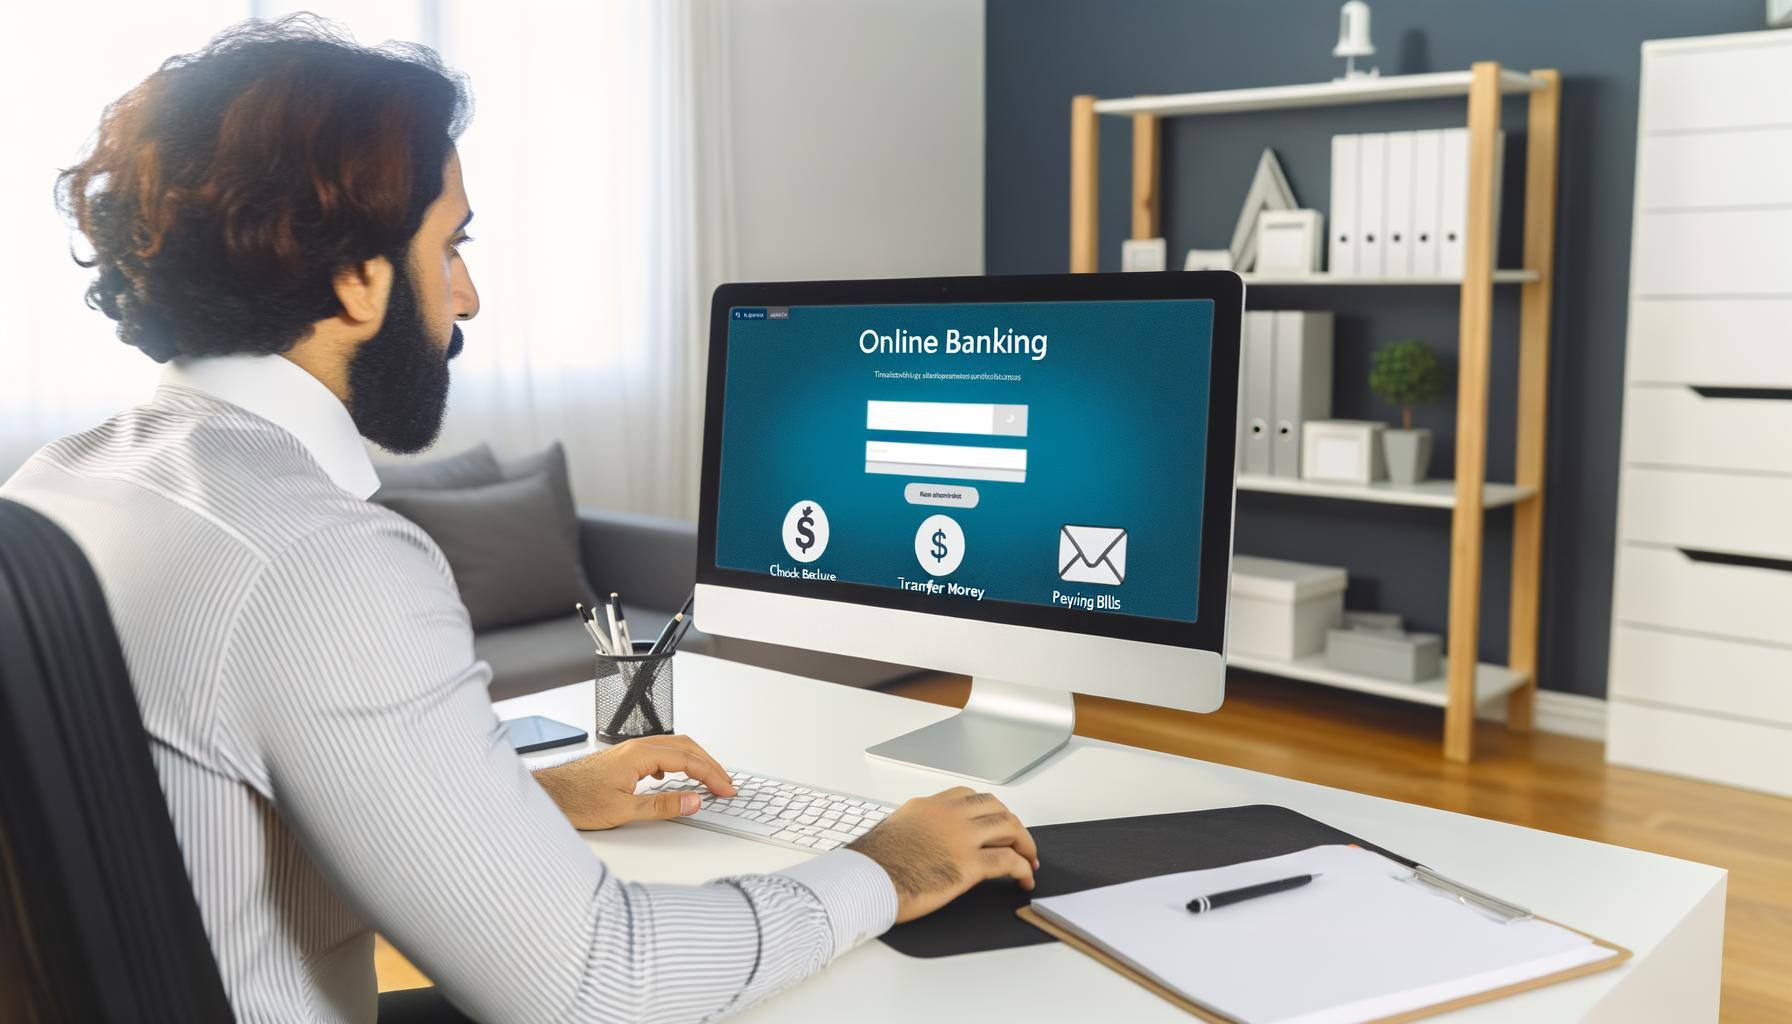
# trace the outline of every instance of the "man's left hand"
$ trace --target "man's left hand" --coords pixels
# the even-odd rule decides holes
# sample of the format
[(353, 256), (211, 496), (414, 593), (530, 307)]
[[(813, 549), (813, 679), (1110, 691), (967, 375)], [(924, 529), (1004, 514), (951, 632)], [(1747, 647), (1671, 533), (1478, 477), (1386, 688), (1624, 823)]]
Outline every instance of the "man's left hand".
[(733, 796), (736, 791), (729, 775), (718, 762), (690, 738), (679, 734), (630, 739), (578, 760), (536, 771), (533, 775), (578, 830), (597, 830), (613, 828), (632, 821), (667, 819), (695, 813), (700, 808), (700, 795), (692, 791), (665, 792), (636, 795), (635, 789), (641, 778), (663, 778), (666, 773), (681, 772), (698, 781), (718, 796)]

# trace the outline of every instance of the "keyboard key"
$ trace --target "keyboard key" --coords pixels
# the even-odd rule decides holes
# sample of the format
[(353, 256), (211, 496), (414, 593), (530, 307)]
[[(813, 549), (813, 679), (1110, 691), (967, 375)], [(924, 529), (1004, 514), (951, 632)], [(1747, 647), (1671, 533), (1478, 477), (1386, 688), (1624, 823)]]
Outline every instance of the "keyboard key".
[(696, 813), (678, 820), (690, 822), (707, 822), (718, 825), (725, 830), (745, 834), (769, 837), (782, 830), (778, 827), (734, 817), (723, 817), (719, 819), (709, 816), (709, 812), (700, 810)]
[(698, 813), (678, 819), (688, 824), (701, 824), (745, 838), (755, 838), (797, 850), (826, 851), (836, 849), (860, 836), (895, 809), (871, 799), (818, 790), (789, 781), (738, 771), (728, 773), (736, 791), (734, 797), (720, 798), (697, 780), (677, 774), (659, 780), (643, 779), (637, 787), (637, 792), (696, 792), (701, 798)]

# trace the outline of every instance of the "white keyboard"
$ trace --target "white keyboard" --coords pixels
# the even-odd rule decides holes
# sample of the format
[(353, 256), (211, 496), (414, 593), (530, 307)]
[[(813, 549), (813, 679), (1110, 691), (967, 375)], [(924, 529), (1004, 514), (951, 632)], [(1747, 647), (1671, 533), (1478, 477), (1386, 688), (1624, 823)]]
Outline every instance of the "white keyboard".
[(875, 800), (842, 794), (784, 780), (738, 771), (729, 773), (738, 792), (733, 798), (716, 797), (697, 781), (676, 773), (662, 780), (644, 779), (637, 792), (694, 790), (702, 796), (701, 808), (694, 814), (673, 819), (679, 822), (793, 849), (815, 852), (833, 850), (859, 837), (890, 815), (896, 808)]

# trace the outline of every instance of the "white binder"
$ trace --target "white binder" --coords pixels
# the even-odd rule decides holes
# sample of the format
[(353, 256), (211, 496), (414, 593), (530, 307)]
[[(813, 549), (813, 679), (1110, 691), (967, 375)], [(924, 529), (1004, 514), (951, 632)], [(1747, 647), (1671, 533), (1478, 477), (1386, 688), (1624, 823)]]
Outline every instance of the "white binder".
[(1413, 214), (1414, 132), (1397, 132), (1387, 134), (1384, 230), (1385, 234), (1384, 271), (1386, 276), (1403, 278), (1412, 276), (1412, 236)]
[[(1439, 274), (1459, 278), (1464, 272), (1466, 248), (1466, 219), (1470, 145), (1468, 129), (1445, 129), (1443, 136), (1441, 161)], [(1504, 131), (1496, 133), (1492, 172), (1492, 216), (1489, 237), (1479, 242), (1497, 259), (1499, 226), (1503, 188), (1505, 137)]]
[(1416, 277), (1430, 277), (1439, 275), (1439, 244), (1442, 138), (1442, 130), (1429, 130), (1414, 133), (1412, 183), (1411, 273)]
[(1385, 226), (1387, 133), (1371, 133), (1360, 136), (1358, 196), (1357, 210), (1359, 243), (1357, 251), (1357, 275), (1364, 277), (1381, 277), (1385, 275)]
[(1357, 189), (1360, 135), (1334, 135), (1332, 139), (1332, 183), (1328, 256), (1328, 270), (1333, 275), (1352, 276), (1357, 273)]
[(1243, 327), (1243, 339), (1246, 352), (1244, 363), (1244, 426), (1245, 432), (1243, 473), (1265, 476), (1272, 474), (1275, 381), (1274, 314), (1269, 312), (1245, 312)]
[(1440, 155), (1439, 275), (1458, 278), (1464, 273), (1469, 136), (1466, 128), (1443, 130)]
[(1333, 369), (1333, 314), (1329, 312), (1279, 311), (1274, 313), (1274, 452), (1272, 460), (1273, 476), (1291, 478), (1301, 478), (1301, 451), (1305, 422), (1330, 418)]
[(1250, 323), (1253, 313), (1246, 311), (1241, 317), (1238, 376), (1237, 417), (1235, 452), (1235, 475), (1245, 474), (1245, 470), (1250, 424), (1250, 417), (1246, 398), (1249, 379), (1249, 366), (1251, 353), (1250, 336)]

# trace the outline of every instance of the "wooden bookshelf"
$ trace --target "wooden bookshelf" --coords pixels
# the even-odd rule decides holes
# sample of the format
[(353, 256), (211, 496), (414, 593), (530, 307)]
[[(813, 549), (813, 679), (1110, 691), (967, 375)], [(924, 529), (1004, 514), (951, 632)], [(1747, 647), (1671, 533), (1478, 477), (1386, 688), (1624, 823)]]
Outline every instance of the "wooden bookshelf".
[[(1551, 291), (1556, 218), (1560, 77), (1556, 70), (1512, 71), (1494, 62), (1477, 62), (1470, 70), (1252, 89), (1111, 99), (1080, 95), (1071, 102), (1070, 270), (1090, 273), (1098, 268), (1099, 117), (1130, 118), (1133, 138), (1131, 237), (1148, 239), (1160, 235), (1160, 118), (1465, 96), (1470, 145), (1465, 270), (1460, 278), (1372, 278), (1330, 275), (1242, 274), (1247, 284), (1283, 286), (1446, 286), (1459, 288), (1456, 476), (1403, 489), (1387, 486), (1353, 487), (1265, 477), (1241, 477), (1238, 489), (1450, 509), (1451, 519), (1445, 676), (1414, 688), (1337, 673), (1312, 659), (1289, 663), (1233, 658), (1238, 667), (1441, 706), (1444, 710), (1442, 750), (1449, 761), (1472, 760), (1476, 704), (1501, 697), (1508, 701), (1507, 728), (1529, 732), (1536, 684)], [(1493, 287), (1519, 286), (1516, 478), (1510, 485), (1485, 481)], [(1512, 270), (1494, 268), (1495, 152), (1502, 95), (1528, 94), (1523, 266)], [(1485, 510), (1506, 504), (1514, 509), (1507, 665), (1478, 664)]]
[[(1318, 272), (1307, 274), (1267, 273), (1250, 272), (1239, 275), (1247, 285), (1282, 286), (1348, 286), (1352, 287), (1373, 286), (1438, 286), (1461, 287), (1462, 278), (1438, 276), (1380, 277), (1334, 274)], [(1534, 282), (1537, 278), (1536, 271), (1520, 269), (1502, 269), (1493, 271), (1493, 284), (1521, 284)]]
[[(1379, 481), (1367, 485), (1295, 478), (1242, 474), (1237, 477), (1238, 490), (1434, 508), (1453, 508), (1456, 500), (1455, 481), (1449, 478), (1431, 479), (1408, 485)], [(1486, 483), (1483, 495), (1483, 507), (1490, 508), (1513, 505), (1532, 497), (1533, 490), (1523, 485)]]

